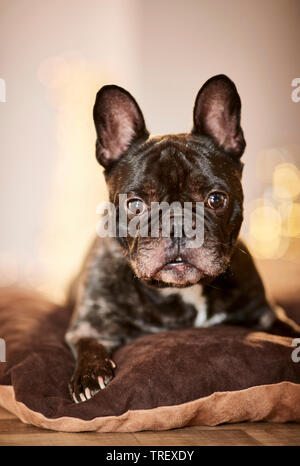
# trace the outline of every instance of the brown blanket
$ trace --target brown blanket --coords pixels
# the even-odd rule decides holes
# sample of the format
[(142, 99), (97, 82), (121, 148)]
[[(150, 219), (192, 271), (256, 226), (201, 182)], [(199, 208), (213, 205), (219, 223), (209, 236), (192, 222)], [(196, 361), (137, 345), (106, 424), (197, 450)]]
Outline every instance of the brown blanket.
[(0, 363), (0, 404), (15, 413), (25, 422), (57, 430), (74, 431), (90, 430), (113, 431), (133, 431), (149, 429), (165, 429), (195, 424), (213, 425), (225, 422), (237, 422), (247, 420), (265, 420), (277, 422), (300, 421), (300, 365), (291, 360), (291, 339), (250, 331), (241, 327), (221, 326), (205, 329), (192, 329), (166, 332), (141, 338), (118, 350), (114, 356), (117, 365), (116, 376), (107, 388), (85, 403), (75, 404), (70, 398), (67, 386), (74, 368), (74, 360), (63, 339), (70, 317), (69, 310), (54, 305), (31, 293), (18, 291), (0, 293), (0, 337), (5, 338), (7, 350), (6, 363)]

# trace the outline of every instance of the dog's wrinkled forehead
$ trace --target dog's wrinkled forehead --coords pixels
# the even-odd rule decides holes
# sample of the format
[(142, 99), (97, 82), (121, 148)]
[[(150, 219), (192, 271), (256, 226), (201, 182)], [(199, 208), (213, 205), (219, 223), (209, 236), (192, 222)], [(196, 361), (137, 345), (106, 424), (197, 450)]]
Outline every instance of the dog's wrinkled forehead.
[(190, 135), (183, 135), (159, 136), (150, 138), (137, 148), (130, 151), (120, 161), (111, 172), (108, 178), (108, 183), (113, 189), (114, 193), (121, 192), (136, 194), (140, 196), (146, 201), (202, 201), (206, 193), (213, 189), (219, 189), (228, 192), (235, 186), (231, 182), (235, 177), (238, 183), (240, 176), (240, 171), (235, 162), (226, 157), (215, 147), (213, 143), (205, 138), (195, 138)]

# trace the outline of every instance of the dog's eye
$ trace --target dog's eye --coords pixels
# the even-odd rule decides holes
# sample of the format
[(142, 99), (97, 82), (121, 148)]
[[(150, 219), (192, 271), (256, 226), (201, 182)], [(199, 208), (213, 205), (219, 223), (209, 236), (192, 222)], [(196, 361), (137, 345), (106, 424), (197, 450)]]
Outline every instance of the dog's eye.
[(218, 192), (213, 192), (208, 196), (207, 203), (210, 208), (215, 210), (218, 209), (223, 208), (226, 206), (227, 202), (227, 197), (224, 193)]
[(142, 214), (145, 210), (146, 206), (144, 202), (141, 199), (137, 198), (132, 198), (128, 200), (127, 201), (127, 205), (126, 203), (127, 211), (132, 215), (138, 215)]

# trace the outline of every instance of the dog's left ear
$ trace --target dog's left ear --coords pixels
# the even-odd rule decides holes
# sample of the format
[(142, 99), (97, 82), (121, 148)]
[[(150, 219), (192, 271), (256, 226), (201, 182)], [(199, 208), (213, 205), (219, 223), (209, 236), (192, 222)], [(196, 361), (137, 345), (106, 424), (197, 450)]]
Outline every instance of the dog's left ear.
[(194, 109), (194, 126), (192, 130), (192, 134), (197, 135), (203, 135), (212, 138), (216, 145), (224, 151), (237, 157), (241, 157), (244, 151), (246, 145), (240, 123), (241, 102), (239, 95), (233, 82), (226, 75), (217, 75), (208, 80), (201, 88), (196, 98)]
[(93, 112), (95, 126), (97, 134), (96, 149), (96, 158), (100, 164), (107, 168), (120, 158), (122, 155), (133, 143), (145, 140), (149, 135), (145, 125), (143, 115), (135, 99), (124, 89), (115, 85), (108, 85), (101, 88), (97, 94)]

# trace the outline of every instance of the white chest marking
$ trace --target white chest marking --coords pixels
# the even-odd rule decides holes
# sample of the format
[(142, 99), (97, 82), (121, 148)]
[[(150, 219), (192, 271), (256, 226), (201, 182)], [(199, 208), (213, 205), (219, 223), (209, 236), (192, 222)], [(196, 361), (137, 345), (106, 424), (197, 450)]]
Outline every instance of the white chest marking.
[(207, 310), (206, 299), (202, 293), (202, 286), (199, 284), (197, 284), (187, 288), (165, 288), (160, 290), (159, 292), (165, 296), (169, 296), (175, 294), (180, 296), (183, 302), (193, 305), (196, 309), (197, 313), (194, 324), (195, 327), (202, 327), (206, 326), (208, 321), (207, 316)]

